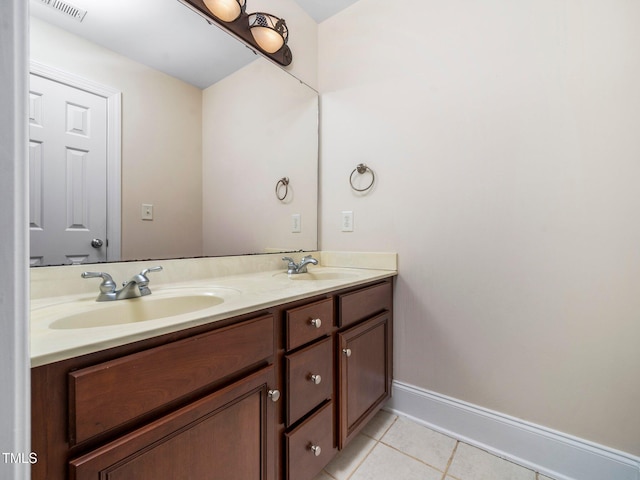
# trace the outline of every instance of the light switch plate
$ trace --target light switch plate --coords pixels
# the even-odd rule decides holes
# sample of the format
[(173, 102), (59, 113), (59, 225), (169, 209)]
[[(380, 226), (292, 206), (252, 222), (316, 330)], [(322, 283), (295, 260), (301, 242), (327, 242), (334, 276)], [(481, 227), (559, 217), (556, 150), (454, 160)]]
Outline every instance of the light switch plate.
[(294, 233), (301, 233), (301, 214), (292, 214), (291, 221), (291, 232)]
[(141, 217), (142, 220), (153, 220), (153, 205), (151, 204), (142, 204)]
[(353, 217), (353, 212), (351, 211), (342, 211), (341, 222), (341, 231), (344, 232), (353, 232), (354, 230)]

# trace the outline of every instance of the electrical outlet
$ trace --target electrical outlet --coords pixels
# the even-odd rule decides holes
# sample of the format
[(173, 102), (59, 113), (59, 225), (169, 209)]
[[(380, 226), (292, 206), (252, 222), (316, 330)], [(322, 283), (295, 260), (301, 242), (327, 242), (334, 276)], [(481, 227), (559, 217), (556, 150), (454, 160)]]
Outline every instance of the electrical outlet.
[(143, 220), (147, 220), (152, 221), (153, 219), (153, 205), (151, 204), (142, 204), (141, 215), (141, 219)]
[(351, 211), (342, 211), (341, 231), (344, 232), (353, 232), (354, 230), (353, 217), (353, 212)]
[(294, 233), (301, 233), (301, 214), (292, 214), (291, 221), (291, 232)]

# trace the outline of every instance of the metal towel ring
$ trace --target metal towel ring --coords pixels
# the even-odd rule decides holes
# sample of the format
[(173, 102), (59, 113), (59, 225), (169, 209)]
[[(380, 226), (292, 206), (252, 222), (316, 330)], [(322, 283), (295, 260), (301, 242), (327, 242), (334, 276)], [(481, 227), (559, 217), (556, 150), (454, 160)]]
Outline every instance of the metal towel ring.
[[(351, 187), (355, 190), (359, 192), (363, 192), (369, 190), (373, 185), (375, 181), (375, 175), (372, 169), (371, 169), (366, 165), (361, 163), (357, 165), (357, 167), (352, 171), (349, 179)], [(355, 173), (362, 174), (366, 173), (368, 170), (371, 174), (372, 178), (370, 184), (364, 188), (360, 189), (354, 186), (353, 179)]]
[[(289, 178), (287, 177), (282, 177), (277, 183), (275, 188), (275, 192), (277, 197), (280, 201), (282, 201), (287, 197), (288, 193)], [(284, 195), (280, 196), (280, 191), (281, 187), (285, 187)]]

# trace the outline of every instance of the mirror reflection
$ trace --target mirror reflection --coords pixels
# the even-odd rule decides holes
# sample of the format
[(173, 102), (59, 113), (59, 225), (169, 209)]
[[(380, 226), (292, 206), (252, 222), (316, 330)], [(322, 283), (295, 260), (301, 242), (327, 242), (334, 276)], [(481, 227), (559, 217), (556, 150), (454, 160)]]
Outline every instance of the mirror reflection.
[[(175, 0), (154, 1), (155, 10), (170, 16), (174, 26), (169, 32), (156, 17), (137, 25), (124, 11), (137, 8), (130, 2), (100, 2), (102, 6), (120, 4), (117, 19), (106, 12), (88, 9), (83, 22), (56, 16), (32, 0), (30, 113), (31, 217), (32, 265), (43, 265), (227, 255), (317, 249), (318, 97), (314, 90), (206, 22)], [(190, 46), (204, 35), (225, 46), (230, 63), (220, 50), (195, 60)], [(155, 58), (145, 58), (140, 46), (126, 40), (128, 35), (156, 46)], [(287, 196), (280, 201), (275, 185), (285, 176), (289, 179)], [(73, 2), (80, 7), (83, 0)]]

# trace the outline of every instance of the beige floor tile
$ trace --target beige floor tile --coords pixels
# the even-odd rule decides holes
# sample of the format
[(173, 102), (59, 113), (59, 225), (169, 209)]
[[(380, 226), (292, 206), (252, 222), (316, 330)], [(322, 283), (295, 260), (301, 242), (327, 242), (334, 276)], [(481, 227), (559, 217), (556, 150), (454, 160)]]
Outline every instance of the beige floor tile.
[(379, 440), (389, 428), (396, 420), (397, 416), (388, 412), (381, 410), (374, 417), (362, 430), (362, 433), (375, 439)]
[(442, 473), (430, 467), (383, 444), (378, 443), (373, 450), (366, 458), (362, 465), (358, 468), (350, 480), (441, 480)]
[(323, 471), (317, 476), (316, 476), (314, 480), (334, 480), (333, 477), (332, 477), (325, 472)]
[(513, 463), (490, 454), (484, 451), (460, 442), (457, 448), (453, 461), (448, 472), (448, 478), (451, 477), (462, 480), (535, 480), (535, 472)]
[(361, 434), (357, 436), (326, 466), (324, 470), (337, 480), (346, 480), (354, 471), (369, 453), (376, 444), (375, 440)]
[(454, 439), (434, 431), (414, 422), (400, 416), (382, 438), (382, 442), (433, 467), (442, 471), (445, 470), (457, 441)]

